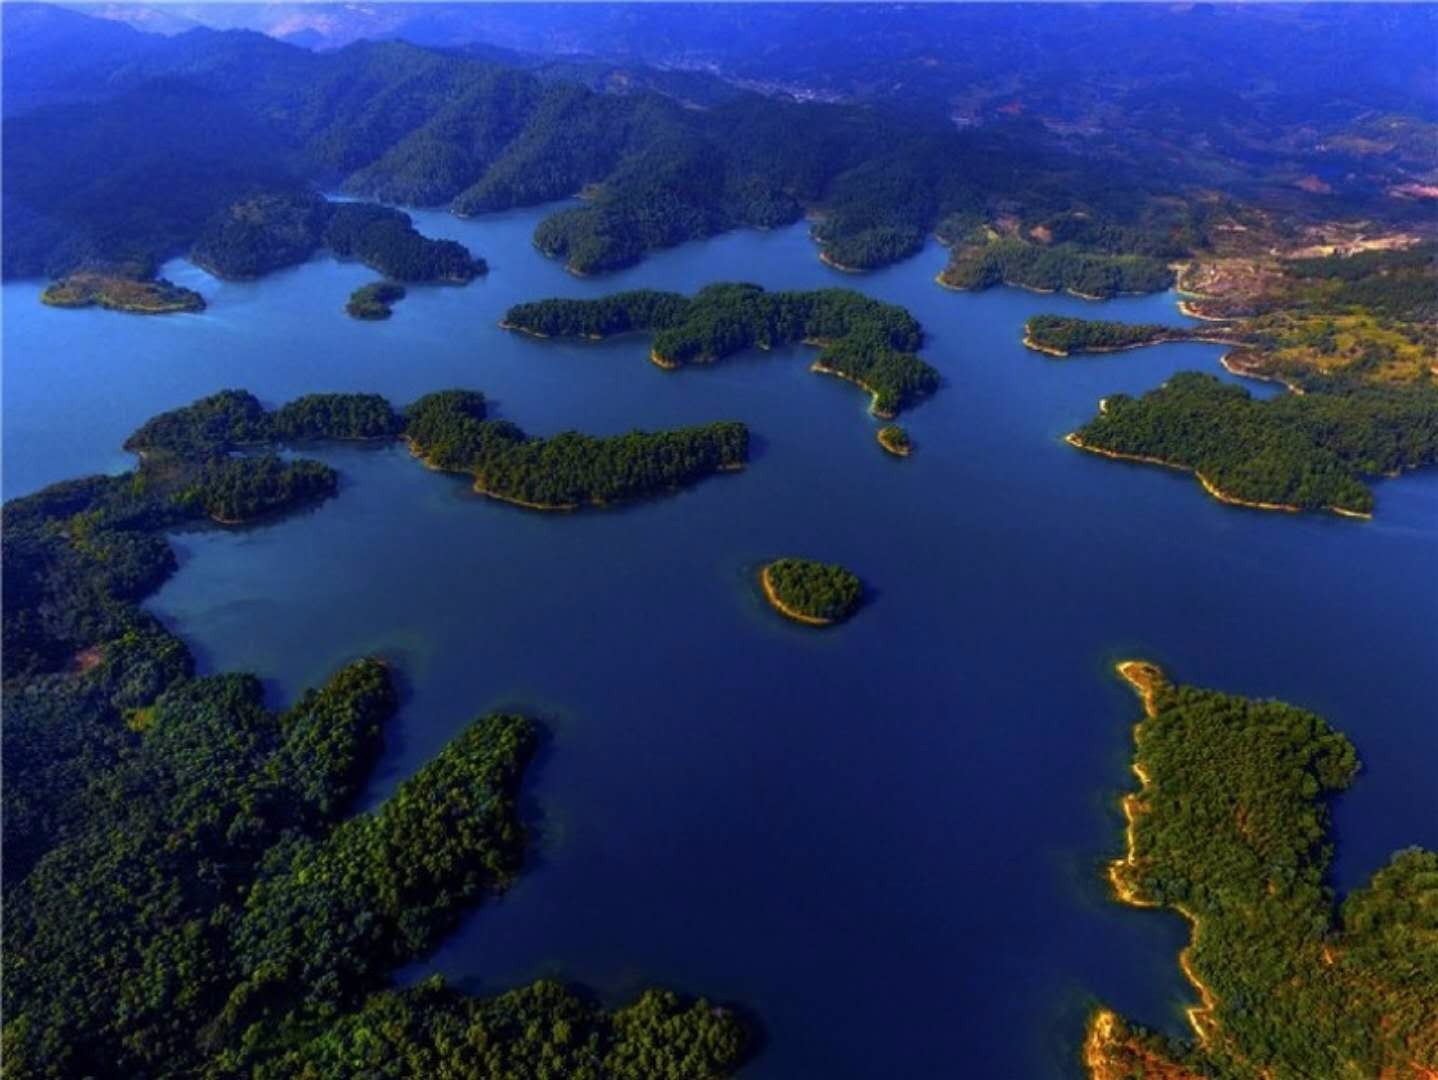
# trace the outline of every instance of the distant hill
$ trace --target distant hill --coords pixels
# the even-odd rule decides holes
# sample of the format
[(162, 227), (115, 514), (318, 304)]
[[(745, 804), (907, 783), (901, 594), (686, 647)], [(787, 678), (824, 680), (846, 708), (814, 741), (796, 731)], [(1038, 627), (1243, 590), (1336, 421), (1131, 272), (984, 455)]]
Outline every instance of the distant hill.
[[(909, 8), (775, 6), (584, 5), (585, 19), (564, 6), (314, 5), (215, 6), (208, 19), (259, 22), (268, 30), (196, 28), (167, 37), (55, 7), (7, 5), (4, 34), (6, 275), (62, 272), (79, 260), (158, 259), (185, 250), (205, 221), (240, 194), (318, 186), (386, 202), (479, 213), (585, 195), (585, 203), (546, 219), (534, 240), (579, 273), (627, 266), (651, 250), (741, 226), (778, 226), (815, 213), (815, 235), (829, 261), (854, 270), (880, 266), (916, 252), (931, 232), (961, 244), (994, 229), (1027, 242), (1082, 220), (1085, 234), (1124, 238), (1103, 251), (1181, 257), (1203, 239), (1230, 197), (1282, 211), (1286, 220), (1340, 216), (1410, 222), (1432, 219), (1422, 201), (1388, 193), (1421, 189), (1438, 175), (1438, 130), (1414, 39), (1438, 26), (1434, 10), (1132, 11), (1041, 6)], [(1325, 67), (1377, 39), (1403, 38), (1383, 73), (1353, 58), (1353, 74), (1334, 87)], [(277, 40), (276, 33), (328, 45), (359, 29), (444, 41), (443, 49), (387, 39), (316, 51)], [(489, 44), (458, 44), (482, 18)], [(558, 59), (508, 52), (509, 45), (541, 45)], [(1335, 34), (1320, 63), (1310, 50), (1321, 34)], [(1257, 72), (1248, 46), (1261, 47), (1266, 67)], [(1001, 61), (979, 43), (1004, 40)]]
[(6, 121), (6, 274), (60, 273), (86, 261), (154, 261), (186, 249), (207, 219), (244, 194), (318, 185), (385, 202), (451, 208), (468, 214), (536, 204), (590, 191), (590, 200), (543, 223), (535, 241), (580, 272), (601, 271), (632, 263), (649, 250), (732, 228), (786, 224), (815, 208), (825, 216), (815, 233), (838, 263), (874, 267), (911, 253), (945, 214), (986, 212), (996, 197), (1040, 218), (1079, 204), (1097, 216), (1134, 214), (1146, 197), (1118, 164), (1101, 178), (1049, 184), (1060, 164), (1030, 125), (1014, 124), (1011, 131), (957, 132), (927, 116), (910, 117), (867, 106), (801, 105), (725, 89), (711, 77), (658, 72), (670, 94), (655, 93), (623, 66), (578, 64), (543, 72), (399, 42), (365, 42), (318, 54), (252, 31), (192, 30), (166, 39), (61, 11), (52, 21), (71, 30), (16, 42), (28, 70), (49, 51), (75, 52), (93, 35), (110, 35), (125, 43), (50, 88), (85, 105), (47, 105)]
[(117, 21), (97, 18), (46, 4), (6, 3), (0, 14), (0, 55), (3, 59), (4, 111), (8, 117), (41, 105), (80, 98), (102, 92), (105, 74), (117, 66), (140, 57), (163, 41)]

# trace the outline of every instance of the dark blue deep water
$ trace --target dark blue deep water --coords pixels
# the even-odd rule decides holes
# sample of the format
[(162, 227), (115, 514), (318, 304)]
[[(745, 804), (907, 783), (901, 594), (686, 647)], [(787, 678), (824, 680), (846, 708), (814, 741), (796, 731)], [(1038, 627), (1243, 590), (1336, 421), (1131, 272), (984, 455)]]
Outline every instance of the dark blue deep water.
[[(1174, 961), (1186, 931), (1177, 917), (1123, 908), (1108, 898), (1099, 871), (1118, 850), (1135, 702), (1110, 671), (1119, 657), (1148, 656), (1184, 681), (1292, 701), (1320, 712), (1356, 742), (1366, 769), (1336, 807), (1338, 887), (1353, 888), (1403, 844), (1438, 845), (1434, 660), (1438, 654), (1438, 472), (1381, 482), (1372, 523), (1222, 507), (1181, 474), (1082, 455), (1060, 441), (1108, 392), (1142, 392), (1181, 368), (1217, 371), (1218, 347), (1181, 345), (1057, 363), (1022, 349), (1019, 329), (1029, 313), (1057, 310), (1179, 322), (1172, 295), (1089, 303), (1010, 290), (958, 295), (935, 286), (939, 247), (873, 276), (849, 277), (822, 267), (802, 227), (689, 245), (602, 280), (575, 280), (529, 246), (536, 211), (469, 222), (419, 213), (423, 230), (460, 239), (491, 260), (491, 277), (465, 288), (415, 288), (384, 325), (348, 320), (342, 302), (370, 272), (325, 258), (251, 284), (220, 284), (182, 261), (165, 271), (211, 300), (204, 315), (155, 318), (43, 309), (34, 282), (4, 288), (5, 490), (11, 496), (81, 472), (127, 468), (121, 440), (146, 417), (223, 387), (248, 387), (272, 405), (309, 390), (379, 390), (400, 404), (438, 387), (477, 387), (526, 430), (609, 432), (735, 418), (752, 426), (757, 450), (747, 472), (712, 479), (679, 496), (612, 511), (547, 516), (488, 501), (394, 449), (341, 448), (317, 454), (343, 473), (341, 495), (314, 511), (264, 528), (179, 535), (181, 569), (150, 606), (192, 645), (205, 671), (248, 668), (265, 676), (277, 705), (355, 656), (377, 652), (396, 660), (408, 688), (369, 798), (378, 801), (480, 711), (512, 706), (541, 717), (550, 735), (526, 791), (537, 839), (528, 873), (406, 977), (435, 969), (475, 991), (497, 991), (545, 973), (580, 982), (615, 1003), (656, 982), (744, 1004), (762, 1019), (768, 1043), (746, 1077), (1066, 1076), (1075, 1072), (1084, 1013), (1094, 998), (1179, 1033), (1188, 992)], [(687, 290), (727, 278), (786, 288), (844, 284), (909, 307), (930, 332), (925, 354), (947, 379), (940, 394), (905, 417), (918, 449), (906, 462), (880, 452), (862, 393), (807, 371), (807, 349), (749, 355), (669, 375), (648, 364), (642, 337), (597, 344), (537, 342), (502, 333), (495, 321), (516, 300), (645, 286)], [(761, 561), (785, 553), (845, 562), (867, 580), (872, 600), (850, 624), (820, 633), (784, 623), (764, 606), (753, 579)]]

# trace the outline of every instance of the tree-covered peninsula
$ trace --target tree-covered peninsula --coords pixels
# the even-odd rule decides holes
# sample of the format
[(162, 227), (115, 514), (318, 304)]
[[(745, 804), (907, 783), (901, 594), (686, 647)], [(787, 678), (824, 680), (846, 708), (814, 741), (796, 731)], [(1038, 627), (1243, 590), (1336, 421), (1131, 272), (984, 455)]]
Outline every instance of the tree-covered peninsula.
[(1349, 786), (1359, 766), (1353, 746), (1317, 716), (1280, 702), (1173, 685), (1152, 665), (1130, 660), (1118, 669), (1143, 697), (1145, 716), (1134, 729), (1134, 770), (1142, 787), (1123, 799), (1127, 849), (1108, 871), (1115, 893), (1125, 904), (1176, 909), (1191, 923), (1192, 938), (1179, 963), (1200, 1001), (1188, 1011), (1194, 1039), (1182, 1043), (1142, 1029), (1101, 1008), (1091, 1018), (1083, 1057), (1093, 1080), (1123, 1080), (1143, 1076), (1288, 1080), (1327, 1077), (1426, 1076), (1438, 1070), (1438, 853), (1412, 848), (1402, 851), (1336, 908), (1327, 873), (1332, 853), (1328, 798)]
[(49, 306), (71, 308), (98, 306), (111, 310), (142, 314), (161, 314), (203, 311), (206, 305), (200, 293), (163, 279), (143, 280), (113, 272), (104, 273), (92, 270), (73, 273), (47, 287), (41, 295), (41, 301)]
[(405, 297), (406, 289), (397, 283), (382, 281), (361, 286), (352, 293), (346, 305), (346, 311), (353, 318), (364, 320), (387, 320), (392, 314), (392, 305)]
[(151, 418), (126, 440), (125, 448), (141, 456), (141, 465), (130, 483), (141, 496), (127, 512), (155, 527), (178, 524), (187, 517), (197, 516), (228, 525), (242, 524), (335, 494), (338, 479), (331, 468), (314, 460), (285, 460), (273, 452), (278, 444), (333, 440), (392, 438), (399, 433), (403, 421), (382, 396), (365, 394), (315, 394), (300, 398), (271, 413), (254, 396), (245, 391), (227, 390)]
[(468, 391), (445, 391), (424, 396), (406, 410), (405, 435), (413, 452), (432, 468), (473, 475), (476, 492), (534, 509), (567, 510), (666, 493), (715, 473), (743, 469), (748, 453), (748, 429), (740, 422), (723, 422), (653, 433), (638, 431), (616, 436), (596, 437), (568, 431), (548, 438), (532, 438), (508, 421), (488, 419), (484, 395)]
[[(533, 509), (570, 509), (668, 493), (714, 473), (742, 469), (748, 458), (748, 430), (741, 422), (719, 422), (689, 428), (598, 437), (568, 431), (545, 439), (528, 436), (512, 422), (489, 418), (483, 393), (453, 389), (425, 395), (400, 414), (381, 396), (366, 394), (310, 394), (270, 412), (250, 393), (231, 389), (150, 419), (126, 441), (126, 448), (142, 455), (144, 469), (190, 492), (196, 482), (227, 491), (240, 482), (226, 470), (236, 469), (248, 476), (269, 476), (272, 466), (263, 450), (277, 443), (404, 438), (416, 456), (433, 468), (472, 475), (478, 492)], [(298, 477), (315, 463), (291, 462), (285, 466)], [(206, 505), (203, 496), (186, 494), (186, 506)]]
[(319, 462), (303, 460), (287, 462), (273, 453), (251, 456), (218, 458), (206, 461), (174, 496), (177, 507), (197, 507), (211, 520), (219, 524), (238, 525), (303, 504), (317, 502), (334, 494), (337, 489), (337, 477), (333, 469)]
[(768, 292), (753, 284), (708, 285), (692, 298), (651, 289), (625, 292), (594, 300), (550, 299), (516, 305), (505, 314), (502, 326), (536, 335), (599, 338), (632, 331), (653, 332), (651, 359), (661, 367), (713, 362), (749, 347), (770, 348), (803, 341), (821, 348), (812, 370), (849, 379), (871, 393), (874, 414), (889, 418), (934, 392), (941, 382), (937, 371), (914, 354), (922, 342), (922, 327), (905, 309), (844, 289)]
[(1374, 508), (1373, 494), (1362, 479), (1438, 462), (1438, 388), (1358, 387), (1335, 393), (1285, 394), (1270, 400), (1256, 400), (1244, 389), (1205, 374), (1185, 372), (1137, 399), (1121, 393), (1106, 398), (1098, 415), (1067, 438), (1071, 445), (1111, 457), (1192, 470), (1209, 493), (1224, 501), (1266, 509), (1292, 510), (1327, 509), (1351, 516), (1369, 516)]
[[(939, 283), (954, 289), (977, 290), (999, 285), (1019, 286), (1042, 292), (1065, 291), (1086, 299), (1104, 299), (1127, 293), (1147, 293), (1163, 291), (1173, 285), (1174, 273), (1164, 258), (1143, 254), (1090, 250), (1073, 243), (1043, 243), (1009, 236), (956, 246), (950, 261), (938, 277)], [(1183, 254), (1181, 246), (1174, 254)]]
[(310, 192), (253, 195), (223, 208), (208, 220), (195, 242), (190, 256), (198, 264), (221, 278), (247, 279), (303, 261), (323, 247), (337, 256), (354, 259), (398, 282), (464, 283), (487, 271), (486, 263), (455, 241), (425, 238), (414, 227), (408, 214), (392, 208), (357, 202), (332, 203)]
[(197, 676), (189, 649), (140, 605), (177, 567), (165, 532), (194, 518), (190, 486), (283, 431), (361, 437), (393, 428), (395, 415), (368, 395), (314, 395), (271, 414), (243, 392), (228, 392), (146, 423), (129, 442), (144, 455), (136, 471), (61, 483), (3, 507), (4, 640), (3, 845), (7, 959), (3, 973), (3, 1047), (7, 1077), (399, 1075), (652, 1077), (678, 1080), (729, 1075), (748, 1051), (749, 1035), (732, 1012), (656, 990), (613, 1012), (549, 980), (483, 1000), (429, 982), (401, 990), (392, 975), (430, 952), (466, 911), (514, 880), (526, 846), (515, 799), (538, 733), (524, 716), (496, 713), (479, 718), (377, 808), (356, 815), (355, 802), (384, 746), (384, 728), (399, 702), (391, 670), (379, 659), (356, 660), (278, 713), (266, 706), (260, 679), (243, 673)]
[(1169, 326), (1161, 324), (1137, 324), (1042, 314), (1028, 318), (1024, 328), (1023, 344), (1033, 350), (1057, 357), (1064, 357), (1075, 354), (1118, 351), (1156, 344), (1189, 341), (1232, 343), (1233, 335), (1225, 336), (1220, 328), (1193, 328)]
[(767, 564), (761, 570), (760, 583), (767, 601), (778, 611), (790, 619), (810, 625), (823, 626), (847, 619), (857, 608), (862, 598), (862, 584), (857, 575), (837, 564), (829, 564), (807, 559), (786, 557)]

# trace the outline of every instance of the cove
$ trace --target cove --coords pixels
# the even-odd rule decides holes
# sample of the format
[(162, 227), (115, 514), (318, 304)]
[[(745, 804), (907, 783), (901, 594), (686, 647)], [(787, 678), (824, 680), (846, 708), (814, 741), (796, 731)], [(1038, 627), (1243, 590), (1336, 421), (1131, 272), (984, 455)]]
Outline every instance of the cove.
[[(1231, 509), (1203, 496), (1191, 476), (1094, 459), (1061, 443), (1106, 393), (1143, 391), (1184, 368), (1216, 372), (1221, 347), (1191, 344), (1052, 362), (1020, 346), (1023, 320), (1044, 311), (1181, 324), (1172, 295), (1093, 302), (1007, 290), (961, 295), (934, 286), (940, 248), (869, 276), (822, 267), (803, 228), (736, 233), (662, 253), (619, 275), (577, 280), (533, 251), (528, 238), (542, 210), (465, 221), (419, 212), (421, 231), (460, 239), (491, 262), (491, 276), (464, 288), (416, 286), (381, 325), (349, 320), (343, 302), (372, 272), (324, 257), (254, 283), (220, 283), (178, 260), (164, 274), (210, 300), (204, 315), (154, 319), (41, 307), (35, 282), (5, 286), (5, 492), (11, 496), (80, 473), (129, 467), (119, 443), (148, 416), (227, 386), (248, 387), (272, 405), (313, 390), (375, 390), (400, 403), (449, 385), (483, 389), (502, 416), (537, 434), (744, 420), (756, 436), (752, 466), (676, 496), (605, 512), (534, 515), (475, 496), (462, 479), (425, 472), (400, 448), (344, 447), (313, 453), (341, 471), (341, 494), (310, 513), (255, 530), (190, 532), (174, 538), (182, 568), (149, 606), (193, 646), (203, 670), (254, 669), (283, 702), (348, 659), (376, 651), (395, 660), (407, 686), (369, 802), (391, 791), (478, 712), (516, 705), (539, 715), (549, 735), (526, 795), (537, 838), (530, 865), (504, 900), (483, 906), (414, 976), (437, 970), (469, 988), (496, 991), (544, 973), (574, 980), (615, 1001), (655, 982), (742, 1003), (762, 1020), (767, 1044), (745, 1076), (1072, 1076), (1090, 994), (1133, 1018), (1181, 1032), (1188, 991), (1174, 960), (1187, 934), (1178, 919), (1112, 903), (1100, 870), (1122, 845), (1116, 795), (1131, 788), (1129, 732), (1138, 707), (1109, 669), (1123, 655), (1157, 660), (1178, 680), (1310, 707), (1354, 740), (1366, 769), (1335, 810), (1338, 887), (1350, 888), (1406, 843), (1438, 844), (1431, 660), (1438, 650), (1438, 584), (1431, 571), (1438, 516), (1438, 474), (1378, 483), (1378, 518), (1367, 523)], [(917, 451), (902, 462), (879, 450), (864, 393), (806, 370), (813, 353), (802, 346), (667, 374), (650, 365), (642, 336), (595, 344), (531, 341), (495, 326), (515, 301), (644, 286), (691, 292), (714, 280), (753, 280), (771, 289), (845, 285), (908, 307), (929, 332), (923, 354), (946, 378), (937, 396), (903, 415)], [(864, 577), (871, 598), (849, 623), (817, 633), (785, 622), (766, 607), (753, 578), (759, 564), (786, 553), (843, 563)]]

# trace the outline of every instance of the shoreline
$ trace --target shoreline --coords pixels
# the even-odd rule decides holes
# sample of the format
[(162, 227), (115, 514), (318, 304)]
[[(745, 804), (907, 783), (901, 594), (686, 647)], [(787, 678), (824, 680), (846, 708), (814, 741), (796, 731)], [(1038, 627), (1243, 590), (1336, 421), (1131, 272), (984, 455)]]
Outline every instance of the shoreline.
[(517, 333), (538, 339), (548, 339), (552, 336), (541, 331), (531, 329), (519, 324), (511, 323), (502, 319), (497, 323), (498, 327), (504, 330)]
[[(1156, 457), (1114, 451), (1085, 442), (1075, 431), (1064, 436), (1064, 441), (1069, 445), (1084, 451), (1115, 460), (1156, 465), (1188, 473), (1195, 476), (1206, 493), (1221, 503), (1244, 508), (1291, 513), (1303, 513), (1307, 508), (1292, 504), (1272, 503), (1245, 499), (1223, 491), (1196, 468)], [(1372, 513), (1352, 510), (1327, 504), (1322, 509), (1344, 517), (1360, 520), (1372, 520)]]
[(462, 470), (442, 468), (429, 459), (417, 446), (408, 435), (400, 437), (412, 457), (419, 461), (426, 469), (448, 475), (471, 477), (472, 481), (472, 488), (474, 492), (495, 500), (539, 511), (570, 511), (579, 509), (582, 504), (546, 504), (529, 502), (512, 496), (507, 496), (484, 488), (478, 475)]
[(1192, 968), (1191, 955), (1199, 940), (1202, 925), (1196, 915), (1182, 903), (1164, 905), (1141, 895), (1121, 879), (1122, 867), (1137, 865), (1134, 836), (1137, 815), (1148, 812), (1142, 797), (1151, 785), (1151, 779), (1137, 758), (1143, 723), (1158, 717), (1157, 698), (1159, 692), (1170, 685), (1166, 675), (1158, 665), (1143, 660), (1126, 660), (1115, 664), (1115, 671), (1142, 700), (1145, 716), (1130, 729), (1135, 751), (1129, 768), (1140, 780), (1140, 790), (1122, 796), (1121, 805), (1126, 822), (1125, 837), (1125, 856), (1109, 863), (1108, 877), (1120, 902), (1139, 908), (1172, 907), (1190, 923), (1190, 941), (1178, 954), (1178, 965), (1185, 977), (1198, 993), (1201, 1003), (1185, 1008), (1185, 1014), (1201, 1045), (1207, 1045), (1211, 1035), (1210, 1026), (1217, 1027), (1215, 1016), (1217, 997)]
[(199, 314), (207, 309), (208, 303), (198, 291), (180, 286), (161, 278), (139, 279), (93, 271), (78, 271), (48, 281), (38, 298), (42, 306), (62, 310), (80, 310), (92, 308), (128, 314), (144, 315)]
[(761, 569), (759, 577), (765, 597), (772, 607), (783, 615), (792, 620), (811, 626), (826, 626), (833, 625), (835, 620), (815, 616), (811, 616), (790, 607), (779, 598), (772, 585), (770, 577), (770, 567), (766, 565)]
[(903, 458), (912, 455), (912, 444), (892, 444), (884, 438), (884, 429), (881, 428), (876, 434), (876, 440), (885, 451), (894, 456)]
[(649, 359), (651, 363), (663, 370), (669, 371), (678, 370), (682, 365), (680, 362), (673, 360), (658, 353), (655, 349), (651, 348), (649, 352)]
[[(1231, 339), (1179, 333), (1174, 336), (1170, 336), (1120, 345), (1083, 347), (1067, 351), (1044, 345), (1033, 340), (1026, 332), (1022, 340), (1024, 346), (1034, 351), (1061, 358), (1086, 355), (1098, 355), (1153, 347), (1165, 344), (1192, 343), (1227, 345), (1235, 347), (1246, 347), (1246, 343)], [(1247, 375), (1246, 372), (1230, 368), (1226, 368), (1236, 375)], [(1269, 381), (1282, 381), (1265, 377)], [(1248, 377), (1261, 378), (1255, 375)]]
[(496, 324), (500, 329), (517, 333), (537, 339), (550, 340), (556, 337), (571, 340), (579, 340), (593, 342), (600, 342), (633, 333), (642, 333), (647, 331), (637, 329), (617, 332), (612, 334), (588, 333), (581, 333), (553, 335), (502, 319)]
[[(1044, 288), (1002, 279), (994, 285), (986, 285), (979, 287), (957, 285), (945, 280), (944, 275), (946, 268), (935, 275), (933, 281), (942, 287), (957, 292), (981, 292), (997, 286), (1019, 289), (1041, 295), (1056, 295), (1060, 293), (1091, 302), (1106, 302), (1124, 296), (1141, 296), (1154, 295), (1154, 292), (1123, 291), (1117, 292), (1111, 296), (1101, 296), (1083, 293), (1068, 287)], [(1158, 292), (1167, 290), (1154, 290)]]
[(878, 407), (879, 393), (859, 378), (826, 365), (817, 359), (810, 367), (811, 372), (831, 375), (852, 383), (860, 387), (871, 395), (869, 410), (872, 415), (885, 420), (891, 420), (897, 418), (897, 411), (882, 410)]
[[(483, 487), (480, 477), (475, 475), (472, 491), (491, 499), (528, 509), (547, 512), (570, 512), (580, 509), (583, 504), (579, 503), (548, 504), (528, 501), (515, 496), (510, 496), (498, 493)], [(596, 502), (592, 505), (601, 505)]]
[(1261, 373), (1255, 370), (1241, 367), (1230, 360), (1232, 353), (1225, 353), (1220, 359), (1219, 363), (1224, 370), (1237, 377), (1281, 385), (1288, 391), (1298, 396), (1304, 395), (1305, 391), (1300, 385), (1290, 382), (1280, 376)]
[(838, 271), (849, 274), (862, 274), (869, 271), (864, 268), (848, 266), (838, 262), (829, 256), (827, 252), (821, 248), (818, 257), (823, 264)]
[(1069, 351), (1041, 344), (1033, 340), (1026, 329), (1022, 339), (1022, 344), (1029, 349), (1055, 358), (1067, 358), (1072, 355)]
[[(578, 511), (586, 506), (602, 507), (637, 501), (656, 496), (660, 492), (648, 492), (609, 502), (598, 499), (569, 503), (540, 503), (497, 492), (485, 487), (481, 475), (464, 470), (448, 469), (436, 465), (421, 452), (409, 436), (403, 434), (400, 439), (408, 449), (410, 454), (429, 470), (448, 475), (471, 477), (472, 481), (471, 491), (487, 498), (525, 509), (554, 513)], [(743, 471), (747, 466), (747, 462), (734, 462), (716, 466), (714, 470), (715, 474)], [(682, 485), (675, 485), (672, 490), (682, 490)]]
[[(1225, 323), (1234, 321), (1233, 317), (1223, 317), (1204, 314), (1196, 310), (1188, 299), (1178, 301), (1177, 307), (1180, 313), (1188, 317), (1202, 321), (1211, 322), (1221, 322)], [(1204, 298), (1192, 293), (1195, 299)]]

